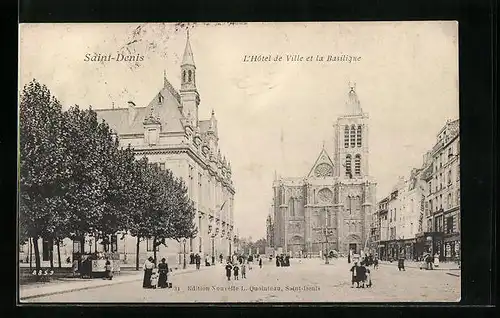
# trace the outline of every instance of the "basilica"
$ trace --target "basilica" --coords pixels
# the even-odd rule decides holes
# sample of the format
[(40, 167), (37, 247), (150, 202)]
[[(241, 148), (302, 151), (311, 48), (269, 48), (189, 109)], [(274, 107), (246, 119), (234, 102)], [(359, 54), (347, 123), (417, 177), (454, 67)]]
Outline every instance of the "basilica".
[(312, 256), (335, 250), (344, 254), (352, 251), (357, 254), (367, 246), (373, 214), (376, 209), (376, 182), (369, 175), (368, 114), (363, 112), (354, 86), (350, 86), (346, 106), (346, 113), (338, 118), (333, 127), (334, 149), (330, 152), (323, 146), (309, 172), (305, 177), (275, 177), (273, 184), (273, 196), (272, 211), (268, 219), (268, 236), (275, 249), (296, 256), (308, 255)]

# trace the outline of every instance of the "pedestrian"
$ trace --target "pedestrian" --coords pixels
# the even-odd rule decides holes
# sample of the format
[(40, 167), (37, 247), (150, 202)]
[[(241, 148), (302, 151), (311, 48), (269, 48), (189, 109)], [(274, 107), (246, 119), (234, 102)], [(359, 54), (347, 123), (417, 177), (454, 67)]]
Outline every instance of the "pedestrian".
[(110, 280), (112, 280), (113, 277), (112, 266), (110, 261), (107, 257), (105, 264), (105, 279)]
[(237, 264), (236, 263), (233, 267), (233, 272), (235, 280), (238, 280), (239, 268)]
[(150, 288), (156, 289), (158, 286), (159, 275), (157, 270), (155, 267), (155, 270), (154, 268), (150, 277)]
[(401, 253), (398, 260), (398, 268), (400, 272), (401, 270), (405, 271), (405, 268), (404, 264), (405, 258), (404, 254)]
[(246, 265), (244, 261), (241, 266), (241, 272), (242, 278), (246, 278)]
[(434, 254), (434, 264), (433, 264), (435, 268), (438, 267), (439, 267), (439, 262), (440, 264), (439, 257), (440, 256), (439, 253), (435, 253), (437, 254)]
[(359, 288), (359, 282), (357, 276), (358, 272), (357, 269), (358, 265), (357, 262), (354, 262), (354, 264), (351, 268), (350, 270), (352, 274), (351, 275), (351, 281), (352, 285), (351, 288), (355, 288), (354, 287), (355, 282)]
[(433, 270), (433, 258), (430, 253), (428, 254), (427, 254), (425, 258), (426, 260), (426, 269), (429, 270)]
[(369, 268), (366, 268), (366, 283), (367, 285), (365, 286), (369, 288), (372, 287), (371, 273)]
[(78, 260), (76, 259), (74, 259), (72, 265), (72, 271), (73, 277), (75, 277), (78, 270)]
[(259, 261), (259, 267), (262, 268), (262, 258), (260, 258)]
[(143, 288), (151, 288), (151, 277), (153, 270), (153, 269), (155, 266), (153, 257), (149, 257), (145, 262), (143, 267), (144, 271)]
[[(356, 268), (357, 272), (356, 275), (358, 284), (357, 288), (365, 288), (366, 276), (367, 269), (366, 268), (364, 263), (363, 262)], [(361, 286), (358, 285), (361, 283)]]
[(196, 269), (199, 270), (200, 268), (201, 262), (201, 258), (199, 254), (196, 254), (195, 257)]
[(225, 267), (227, 280), (230, 281), (231, 279), (232, 266), (230, 262), (227, 262), (226, 266)]
[(158, 287), (161, 288), (167, 288), (168, 286), (168, 272), (169, 270), (168, 265), (165, 258), (163, 258), (162, 257), (161, 262), (158, 266), (159, 276), (158, 283)]
[(220, 263), (224, 262), (223, 261), (223, 257), (222, 252), (219, 256)]

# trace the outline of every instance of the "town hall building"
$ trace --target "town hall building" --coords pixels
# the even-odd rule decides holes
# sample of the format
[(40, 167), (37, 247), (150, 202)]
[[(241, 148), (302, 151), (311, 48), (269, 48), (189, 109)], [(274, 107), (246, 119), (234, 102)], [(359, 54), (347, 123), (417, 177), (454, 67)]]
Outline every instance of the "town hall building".
[[(235, 231), (233, 213), (235, 189), (232, 180), (231, 165), (220, 148), (216, 114), (213, 109), (210, 118), (203, 120), (199, 118), (198, 113), (201, 101), (196, 82), (197, 70), (188, 34), (182, 62), (180, 66), (181, 82), (180, 90), (176, 90), (164, 75), (163, 86), (146, 106), (137, 105), (131, 100), (126, 108), (100, 109), (96, 110), (99, 117), (105, 120), (117, 134), (121, 146), (125, 147), (129, 145), (134, 149), (137, 159), (146, 156), (151, 164), (158, 164), (161, 170), (170, 169), (174, 175), (183, 179), (188, 189), (188, 195), (195, 204), (196, 212), (195, 222), (198, 232), (197, 237), (179, 242), (175, 241), (167, 242), (167, 246), (159, 245), (157, 254), (161, 257), (167, 257), (171, 263), (177, 262), (181, 255), (196, 253), (211, 260), (213, 256), (218, 260), (221, 254), (226, 257), (234, 252), (233, 244)], [(135, 251), (135, 239), (131, 239), (129, 244), (125, 244), (122, 249), (118, 243), (118, 251), (126, 258), (134, 259)], [(145, 242), (141, 248), (141, 260), (152, 253), (152, 242)]]
[(339, 117), (334, 125), (334, 150), (330, 153), (323, 147), (307, 175), (302, 177), (274, 177), (273, 190), (272, 217), (268, 218), (273, 224), (268, 225), (272, 230), (274, 248), (294, 256), (323, 254), (334, 250), (345, 254), (352, 250), (355, 254), (366, 248), (369, 239), (371, 218), (376, 208), (376, 182), (369, 176), (368, 114), (363, 112), (354, 85), (349, 89), (345, 115)]

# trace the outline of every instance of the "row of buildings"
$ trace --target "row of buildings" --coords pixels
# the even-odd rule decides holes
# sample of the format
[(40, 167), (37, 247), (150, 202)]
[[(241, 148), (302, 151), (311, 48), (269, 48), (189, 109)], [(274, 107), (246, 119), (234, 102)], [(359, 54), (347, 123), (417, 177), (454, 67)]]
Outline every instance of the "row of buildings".
[(412, 169), (408, 177), (401, 177), (388, 195), (378, 202), (378, 207), (372, 218), (371, 231), (371, 247), (376, 251), (382, 260), (395, 259), (402, 253), (409, 259), (419, 259), (425, 251), (439, 255), (441, 261), (460, 260), (460, 150), (459, 135), (459, 119), (447, 122), (437, 135), (436, 141), (431, 150), (424, 155), (423, 164), (420, 168)]
[[(129, 101), (127, 106), (123, 107), (96, 110), (98, 117), (106, 121), (116, 134), (121, 146), (134, 148), (137, 158), (146, 156), (151, 164), (159, 165), (160, 169), (169, 169), (178, 177), (182, 178), (187, 186), (189, 196), (194, 203), (197, 211), (194, 221), (198, 230), (197, 236), (179, 242), (171, 240), (157, 248), (157, 255), (168, 259), (170, 264), (181, 263), (186, 254), (197, 253), (205, 257), (218, 259), (221, 254), (225, 257), (234, 252), (237, 235), (234, 225), (234, 199), (235, 189), (232, 179), (232, 170), (230, 161), (224, 156), (219, 146), (218, 122), (213, 109), (210, 118), (203, 120), (199, 118), (198, 111), (201, 100), (196, 84), (197, 69), (195, 64), (188, 33), (182, 62), (180, 66), (181, 88), (177, 91), (164, 74), (163, 86), (147, 105), (136, 105), (134, 101)], [(123, 262), (135, 263), (136, 247), (136, 239), (127, 233), (119, 233), (109, 238), (112, 253), (116, 253)], [(59, 248), (63, 261), (77, 252), (89, 252), (102, 251), (106, 248), (92, 237), (87, 237), (83, 247), (79, 241), (65, 239)], [(38, 243), (44, 261), (57, 257), (54, 252), (54, 245), (51, 241), (40, 239)], [(139, 252), (140, 263), (153, 254), (152, 240), (140, 241)], [(24, 244), (21, 248), (21, 260), (26, 260), (29, 252), (29, 246)]]
[(369, 174), (368, 114), (363, 112), (354, 86), (350, 86), (347, 94), (346, 111), (333, 123), (333, 149), (322, 148), (307, 174), (297, 177), (275, 176), (272, 187), (273, 195), (271, 210), (267, 219), (267, 240), (272, 248), (279, 253), (286, 253), (294, 257), (309, 256), (318, 256), (334, 250), (347, 255), (350, 251), (357, 253), (367, 248), (370, 232), (371, 218), (376, 210), (376, 182)]

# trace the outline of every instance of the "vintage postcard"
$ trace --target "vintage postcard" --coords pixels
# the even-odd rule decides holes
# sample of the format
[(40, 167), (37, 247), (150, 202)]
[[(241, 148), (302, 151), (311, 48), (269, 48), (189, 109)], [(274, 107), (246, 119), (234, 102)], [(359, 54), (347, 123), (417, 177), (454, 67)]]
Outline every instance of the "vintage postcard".
[(458, 23), (453, 21), (425, 21), (417, 22), (226, 23), (44, 24), (21, 24), (19, 66), (19, 302), (35, 303), (308, 302), (457, 302), (461, 299), (460, 163), (458, 81)]

